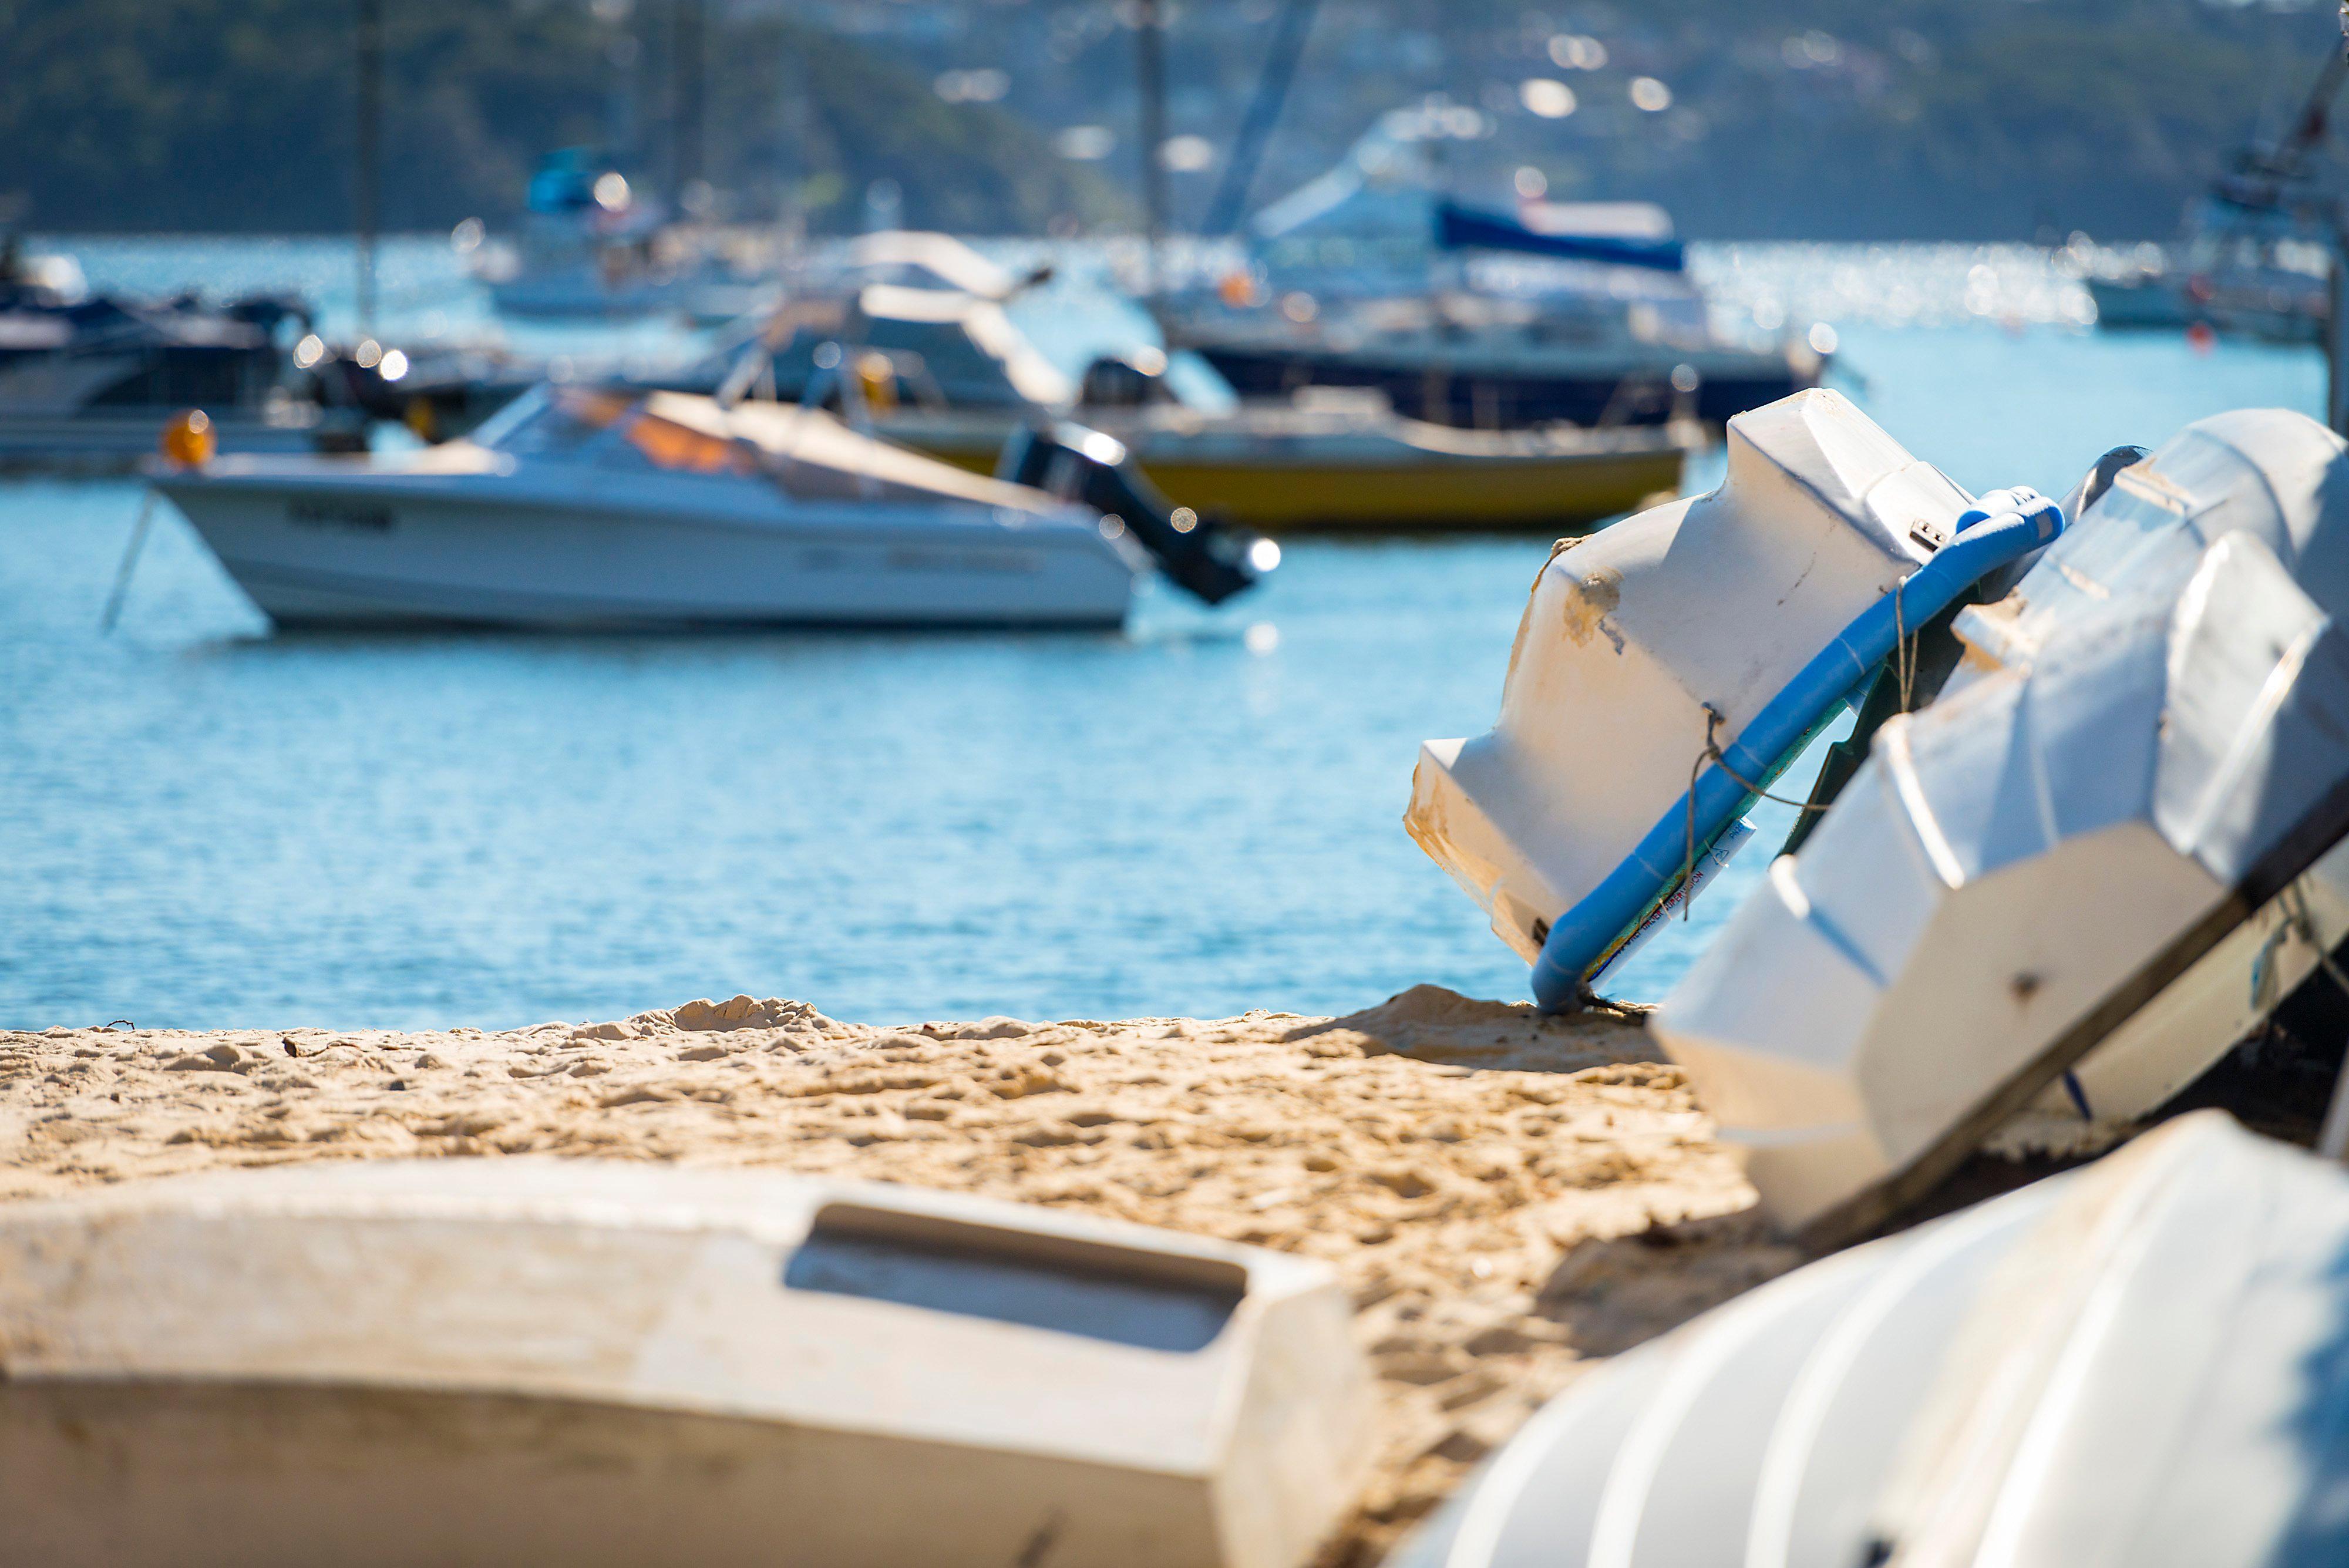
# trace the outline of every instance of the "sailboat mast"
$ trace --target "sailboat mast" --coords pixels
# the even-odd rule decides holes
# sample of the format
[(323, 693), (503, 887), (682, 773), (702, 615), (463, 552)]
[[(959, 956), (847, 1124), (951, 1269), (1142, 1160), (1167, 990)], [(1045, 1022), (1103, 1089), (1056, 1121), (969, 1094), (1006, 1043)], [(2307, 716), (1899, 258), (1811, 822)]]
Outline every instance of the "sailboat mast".
[(689, 187), (703, 178), (706, 56), (703, 0), (675, 0), (672, 20), (671, 142), (670, 203), (682, 212)]
[(1247, 200), (1270, 135), (1279, 118), (1305, 48), (1318, 6), (1318, 0), (1287, 0), (1274, 44), (1267, 57), (1253, 100), (1234, 143), (1202, 232), (1210, 237), (1236, 232), (1245, 213)]
[(1139, 159), (1145, 227), (1144, 296), (1156, 294), (1159, 282), (1159, 246), (1165, 229), (1167, 211), (1164, 148), (1166, 140), (1165, 92), (1163, 23), (1159, 0), (1136, 0), (1136, 52), (1139, 108)]
[(376, 250), (379, 214), (379, 135), (382, 86), (383, 23), (381, 0), (357, 0), (354, 204), (357, 253), (356, 295), (358, 327), (362, 337), (373, 336), (376, 312)]

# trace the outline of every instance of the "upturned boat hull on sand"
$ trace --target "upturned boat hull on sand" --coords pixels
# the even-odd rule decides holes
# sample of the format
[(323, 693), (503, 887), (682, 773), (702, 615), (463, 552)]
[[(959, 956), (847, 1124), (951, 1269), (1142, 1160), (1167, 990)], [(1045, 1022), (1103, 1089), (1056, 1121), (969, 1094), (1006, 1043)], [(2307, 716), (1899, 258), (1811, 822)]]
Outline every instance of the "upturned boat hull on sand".
[(2151, 1568), (2310, 1568), (2343, 1562), (2349, 1534), (2335, 1506), (2344, 1468), (2344, 1246), (2349, 1243), (2349, 1183), (2338, 1166), (2243, 1132), (2213, 1111), (2174, 1122), (2110, 1159), (1796, 1271), (1584, 1377), (1537, 1416), (1392, 1559), (1388, 1568), (1578, 1568), (1730, 1563), (1772, 1568), (2069, 1568), (2090, 1563)]
[(1889, 722), (1817, 830), (1773, 875), (1666, 1001), (1654, 1027), (1748, 1165), (1768, 1210), (1825, 1236), (1861, 1231), (1925, 1192), (2018, 1111), (2106, 1123), (2106, 1142), (2218, 1061), (2342, 940), (2349, 858), (2336, 849), (2349, 823), (2349, 649), (2333, 607), (2346, 604), (2341, 441), (2304, 417), (2270, 410), (2204, 420), (2127, 470), (2006, 597), (1957, 618), (1967, 661), (1934, 704)]
[[(1805, 802), (1818, 820), (1690, 968), (1650, 1025), (1745, 1166), (1771, 1218), (1827, 1241), (1861, 1234), (1924, 1199), (1979, 1147), (2075, 1155), (2120, 1139), (2259, 1028), (2349, 933), (2349, 547), (2341, 439), (2297, 413), (2255, 410), (2199, 421), (2155, 453), (2116, 448), (2063, 505), (2021, 491), (1969, 498), (1840, 401), (1813, 393), (1734, 422), (1727, 480), (1715, 494), (1650, 513), (1556, 555), (1533, 590), (1492, 732), (1423, 747), (1406, 827), (1492, 914), (1495, 931), (1531, 961), (1543, 1005), (1572, 1009), (1735, 838), (1739, 815), (1847, 703), (1896, 691), (1867, 761)], [(1943, 662), (1916, 685), (1922, 645)], [(2332, 1126), (2349, 1145), (2349, 1097)]]
[(1085, 1217), (914, 1188), (616, 1161), (499, 1158), (224, 1172), (8, 1206), (0, 1240), (0, 1562), (48, 1564), (815, 1564), (848, 1568), (1032, 1563), (1068, 1568), (1292, 1568), (1338, 1517), (1367, 1461), (1371, 1383), (1338, 1279), (1318, 1262)]

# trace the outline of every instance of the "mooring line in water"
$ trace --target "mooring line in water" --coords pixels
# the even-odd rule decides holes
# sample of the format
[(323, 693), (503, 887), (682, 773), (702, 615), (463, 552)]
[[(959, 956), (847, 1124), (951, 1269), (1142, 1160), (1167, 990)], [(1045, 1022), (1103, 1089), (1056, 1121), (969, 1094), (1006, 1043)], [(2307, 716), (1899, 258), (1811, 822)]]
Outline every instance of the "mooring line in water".
[(102, 618), (101, 636), (110, 635), (123, 605), (133, 571), (150, 529), (157, 493), (150, 487), (146, 493)]

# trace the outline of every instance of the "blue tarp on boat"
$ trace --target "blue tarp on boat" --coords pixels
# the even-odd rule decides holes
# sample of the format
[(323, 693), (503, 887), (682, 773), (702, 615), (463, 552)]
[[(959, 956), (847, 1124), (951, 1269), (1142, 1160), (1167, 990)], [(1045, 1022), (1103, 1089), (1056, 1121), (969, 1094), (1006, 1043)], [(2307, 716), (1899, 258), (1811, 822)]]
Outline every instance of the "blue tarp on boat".
[(1678, 239), (1651, 239), (1607, 235), (1537, 233), (1508, 216), (1475, 210), (1444, 200), (1435, 206), (1436, 244), (1445, 250), (1484, 249), (1515, 252), (1566, 259), (1677, 272), (1684, 270), (1684, 248)]

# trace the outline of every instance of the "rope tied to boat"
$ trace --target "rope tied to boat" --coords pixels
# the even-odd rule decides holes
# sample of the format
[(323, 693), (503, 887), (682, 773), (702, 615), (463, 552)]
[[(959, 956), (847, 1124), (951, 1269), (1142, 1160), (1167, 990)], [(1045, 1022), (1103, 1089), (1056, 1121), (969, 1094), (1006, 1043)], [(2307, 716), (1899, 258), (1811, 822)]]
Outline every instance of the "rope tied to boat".
[[(1775, 795), (1742, 775), (1730, 764), (1716, 739), (1717, 729), (1726, 720), (1710, 702), (1701, 704), (1708, 721), (1704, 748), (1692, 764), (1687, 802), (1686, 843), (1681, 887), (1683, 891), (1682, 919), (1690, 921), (1696, 840), (1695, 785), (1708, 762), (1719, 765), (1724, 774), (1756, 797), (1807, 813), (1824, 813), (1832, 803), (1796, 801)], [(1899, 689), (1899, 711), (1904, 715), (1911, 711), (1921, 635), (1911, 636), (1905, 624), (1904, 578), (1890, 594), (1896, 631), (1891, 660)]]
[(1907, 585), (1905, 578), (1891, 594), (1896, 635), (1893, 651), (1894, 666), (1899, 687), (1899, 711), (1905, 715), (1912, 711), (1913, 687), (1917, 666), (1919, 639), (1910, 637), (1905, 626), (1905, 607), (1902, 591)]
[(1697, 832), (1696, 827), (1695, 786), (1708, 763), (1719, 766), (1724, 774), (1756, 797), (1807, 813), (1824, 812), (1833, 804), (1794, 800), (1771, 794), (1766, 788), (1743, 776), (1730, 764), (1717, 741), (1717, 730), (1726, 720), (1709, 701), (1701, 705), (1708, 722), (1703, 749), (1692, 764), (1687, 802), (1686, 851), (1682, 879), (1682, 919), (1690, 920)]
[[(1746, 773), (1766, 774), (1806, 740), (1826, 711), (1881, 666), (1908, 631), (1906, 595), (1920, 595), (1920, 623), (1925, 625), (1984, 576), (2054, 541), (2065, 524), (2061, 508), (2033, 492), (2016, 490), (1984, 496), (1958, 517), (1955, 537), (1894, 588), (1894, 606), (1872, 600), (1764, 704), (1731, 744)], [(1725, 763), (1715, 735), (1721, 718), (1709, 705), (1705, 752), (1682, 798), (1667, 805), (1627, 855), (1589, 890), (1556, 918), (1541, 940), (1532, 978), (1537, 1004), (1547, 1012), (1568, 1012), (1577, 1007), (1590, 974), (1651, 912), (1668, 908), (1674, 872), (1692, 882), (1696, 840), (1727, 826), (1749, 797), (1777, 799)], [(1681, 840), (1681, 865), (1672, 866), (1673, 839)], [(1707, 761), (1722, 765), (1718, 781), (1702, 764)], [(1818, 810), (1808, 803), (1783, 802), (1802, 810)]]

